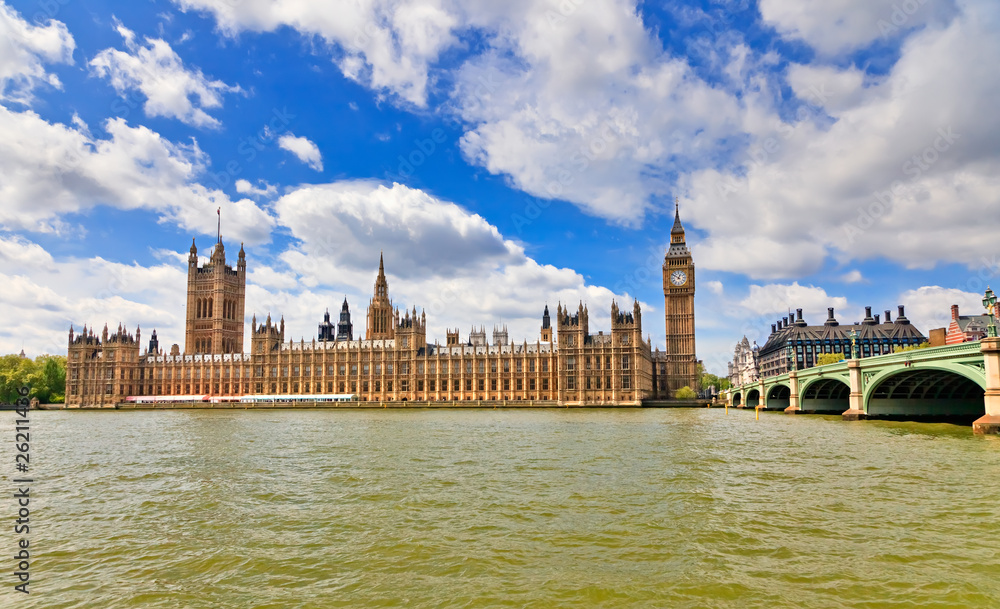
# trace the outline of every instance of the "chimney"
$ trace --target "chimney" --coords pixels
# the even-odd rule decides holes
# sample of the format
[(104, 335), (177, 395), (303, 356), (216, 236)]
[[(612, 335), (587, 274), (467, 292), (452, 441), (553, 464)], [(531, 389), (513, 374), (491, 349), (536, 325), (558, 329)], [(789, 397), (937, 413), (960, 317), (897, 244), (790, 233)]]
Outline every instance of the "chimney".
[(871, 314), (872, 307), (870, 306), (866, 306), (865, 309), (866, 314), (865, 317), (866, 320), (872, 318), (872, 312)]
[(828, 318), (824, 324), (826, 326), (838, 326), (839, 324), (835, 318), (834, 312), (834, 308), (830, 307), (828, 310)]
[(803, 319), (802, 308), (797, 308), (796, 311), (797, 317), (797, 321), (802, 321)]
[(788, 328), (788, 317), (784, 317), (782, 318), (784, 327)]
[(957, 321), (959, 317), (959, 307), (957, 304), (953, 304), (952, 306), (951, 304), (951, 318), (953, 321)]
[(886, 310), (884, 311), (885, 323), (891, 323), (890, 312), (890, 310)]
[(909, 320), (905, 317), (904, 310), (904, 306), (899, 304), (896, 322), (898, 324), (904, 325), (905, 324), (909, 324)]
[(776, 329), (776, 324), (771, 324), (771, 334), (773, 334), (776, 332), (777, 328)]
[(876, 325), (880, 323), (880, 316), (879, 314), (875, 314), (874, 317), (874, 321)]

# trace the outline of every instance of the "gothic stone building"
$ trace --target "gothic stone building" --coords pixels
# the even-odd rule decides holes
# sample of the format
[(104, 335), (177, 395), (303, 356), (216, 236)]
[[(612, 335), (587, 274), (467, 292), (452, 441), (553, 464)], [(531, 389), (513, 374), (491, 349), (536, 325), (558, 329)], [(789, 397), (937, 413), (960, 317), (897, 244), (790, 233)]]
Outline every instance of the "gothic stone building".
[(581, 302), (574, 312), (559, 303), (553, 321), (545, 306), (539, 335), (534, 341), (510, 342), (505, 328), (494, 328), (492, 342), (487, 342), (485, 328), (473, 329), (464, 341), (457, 330), (448, 330), (445, 346), (428, 342), (426, 313), (396, 308), (390, 299), (382, 258), (367, 312), (364, 338), (355, 340), (346, 298), (335, 327), (327, 312), (314, 340), (287, 341), (284, 321), (251, 319), (249, 351), (243, 349), (246, 263), (242, 246), (235, 270), (227, 264), (221, 237), (207, 263), (199, 267), (195, 244), (189, 254), (185, 349), (161, 350), (155, 330), (145, 351), (141, 348), (139, 328), (133, 335), (120, 326), (112, 334), (106, 326), (99, 335), (85, 326), (82, 333), (69, 332), (66, 401), (68, 407), (112, 407), (134, 396), (162, 396), (174, 399), (252, 395), (291, 396), (350, 393), (362, 401), (385, 402), (416, 401), (534, 401), (564, 404), (640, 404), (643, 399), (662, 397), (683, 384), (697, 388), (693, 313), (694, 271), (678, 215), (663, 268), (667, 331), (667, 352), (652, 352), (649, 339), (643, 340), (641, 310), (637, 301), (629, 311), (611, 303), (611, 333), (589, 333), (589, 309)]

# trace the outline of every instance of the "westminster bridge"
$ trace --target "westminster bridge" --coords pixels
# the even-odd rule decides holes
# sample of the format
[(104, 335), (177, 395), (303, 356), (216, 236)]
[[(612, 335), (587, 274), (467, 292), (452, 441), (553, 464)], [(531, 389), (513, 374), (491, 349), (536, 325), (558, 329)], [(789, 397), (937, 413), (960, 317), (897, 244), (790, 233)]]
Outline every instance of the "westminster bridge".
[(979, 342), (971, 342), (843, 361), (764, 378), (755, 383), (727, 390), (722, 396), (732, 406), (800, 413), (842, 414), (847, 421), (868, 418), (933, 419), (964, 419), (972, 421), (975, 433), (1000, 433), (1000, 338), (986, 338)]

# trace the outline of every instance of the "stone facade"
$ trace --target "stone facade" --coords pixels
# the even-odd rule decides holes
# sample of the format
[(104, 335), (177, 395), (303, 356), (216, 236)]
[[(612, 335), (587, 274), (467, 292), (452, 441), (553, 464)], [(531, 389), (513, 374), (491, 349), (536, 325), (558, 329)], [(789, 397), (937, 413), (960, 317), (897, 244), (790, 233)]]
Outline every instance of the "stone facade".
[(246, 268), (245, 253), (241, 244), (236, 270), (226, 264), (224, 247), (221, 238), (217, 242), (209, 263), (199, 267), (196, 244), (193, 239), (189, 254), (188, 267), (185, 347), (185, 353), (243, 353)]
[(745, 335), (742, 340), (735, 347), (733, 360), (729, 363), (727, 376), (732, 386), (738, 387), (757, 382), (759, 378), (757, 367), (756, 357), (759, 350), (755, 342), (752, 348), (749, 341)]
[(106, 327), (99, 337), (85, 327), (81, 335), (69, 330), (66, 402), (68, 407), (111, 407), (140, 395), (200, 400), (207, 396), (354, 394), (361, 401), (386, 402), (415, 401), (538, 401), (565, 404), (640, 404), (643, 399), (662, 396), (697, 379), (693, 332), (693, 265), (681, 234), (672, 234), (671, 252), (679, 245), (683, 255), (665, 258), (664, 277), (681, 268), (687, 274), (680, 291), (664, 287), (667, 308), (668, 351), (652, 353), (649, 339), (643, 340), (640, 304), (624, 310), (612, 302), (610, 334), (589, 332), (589, 309), (581, 302), (574, 312), (559, 303), (553, 320), (545, 306), (539, 337), (512, 344), (505, 327), (494, 328), (492, 344), (487, 343), (485, 328), (473, 329), (464, 340), (457, 330), (449, 330), (446, 346), (428, 342), (426, 314), (414, 308), (402, 312), (391, 303), (382, 257), (367, 313), (365, 337), (355, 341), (346, 298), (335, 333), (328, 311), (318, 329), (318, 340), (286, 341), (284, 319), (251, 320), (249, 352), (242, 350), (246, 264), (242, 246), (235, 269), (227, 265), (221, 237), (208, 263), (199, 268), (194, 243), (189, 258), (185, 352), (174, 345), (168, 354), (160, 348), (156, 333), (143, 350), (138, 328), (133, 336), (121, 326), (112, 334)]
[(696, 391), (700, 388), (695, 342), (694, 298), (695, 294), (695, 269), (691, 253), (686, 245), (685, 232), (679, 216), (679, 205), (675, 209), (675, 219), (671, 232), (671, 240), (662, 267), (663, 281), (666, 346), (665, 352), (654, 354), (657, 365), (657, 397), (669, 397), (678, 389), (686, 386)]

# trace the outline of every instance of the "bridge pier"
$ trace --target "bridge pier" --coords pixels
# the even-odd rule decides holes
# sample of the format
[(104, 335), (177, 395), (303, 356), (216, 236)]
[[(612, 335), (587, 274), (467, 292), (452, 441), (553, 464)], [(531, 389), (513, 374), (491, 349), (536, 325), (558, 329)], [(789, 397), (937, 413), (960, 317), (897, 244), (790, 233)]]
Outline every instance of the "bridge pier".
[(1000, 434), (1000, 338), (994, 337), (982, 338), (981, 345), (981, 350), (984, 360), (984, 369), (987, 385), (984, 396), (985, 410), (985, 415), (973, 422), (973, 431), (977, 434)]
[(864, 403), (862, 383), (861, 361), (858, 359), (851, 359), (847, 361), (850, 384), (849, 405), (849, 409), (842, 413), (843, 420), (854, 421), (865, 419), (867, 416), (864, 410)]
[(800, 411), (800, 401), (797, 371), (793, 370), (789, 372), (790, 393), (789, 398), (789, 406), (783, 412), (794, 414)]

